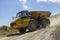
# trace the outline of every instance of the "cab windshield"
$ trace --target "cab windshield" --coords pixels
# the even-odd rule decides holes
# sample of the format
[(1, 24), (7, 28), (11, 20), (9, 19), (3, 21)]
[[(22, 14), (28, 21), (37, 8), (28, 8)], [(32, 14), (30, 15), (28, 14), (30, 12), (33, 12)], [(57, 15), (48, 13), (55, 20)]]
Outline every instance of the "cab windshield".
[(21, 17), (27, 17), (29, 15), (28, 11), (20, 11), (22, 12), (18, 12), (16, 16), (16, 18)]
[(20, 11), (18, 14), (17, 12), (16, 18), (23, 16), (22, 15), (22, 13)]

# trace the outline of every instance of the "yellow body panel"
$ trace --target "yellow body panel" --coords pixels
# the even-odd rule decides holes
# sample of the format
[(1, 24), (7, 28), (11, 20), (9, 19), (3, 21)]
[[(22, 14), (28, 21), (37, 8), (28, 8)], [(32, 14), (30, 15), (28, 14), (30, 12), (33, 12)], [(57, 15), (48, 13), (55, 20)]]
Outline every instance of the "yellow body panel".
[(18, 29), (27, 27), (29, 25), (30, 19), (28, 18), (23, 18), (25, 19), (17, 18), (19, 19), (15, 20), (15, 23), (17, 24), (13, 25), (13, 23), (10, 23), (14, 26), (11, 26), (12, 27), (15, 29)]

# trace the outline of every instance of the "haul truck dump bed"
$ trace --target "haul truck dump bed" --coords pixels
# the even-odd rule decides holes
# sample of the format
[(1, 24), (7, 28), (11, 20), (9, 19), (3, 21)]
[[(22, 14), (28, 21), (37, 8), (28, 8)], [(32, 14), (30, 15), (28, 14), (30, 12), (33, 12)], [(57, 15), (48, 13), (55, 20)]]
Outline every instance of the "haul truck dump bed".
[(43, 18), (48, 18), (51, 14), (51, 12), (47, 11), (31, 11), (30, 14), (32, 19), (37, 19), (38, 17)]

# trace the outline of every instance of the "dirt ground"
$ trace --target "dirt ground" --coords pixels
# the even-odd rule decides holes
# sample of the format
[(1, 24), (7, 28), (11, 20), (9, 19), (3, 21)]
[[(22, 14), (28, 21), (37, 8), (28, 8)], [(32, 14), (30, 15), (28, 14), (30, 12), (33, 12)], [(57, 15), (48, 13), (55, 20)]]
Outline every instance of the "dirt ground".
[(59, 22), (60, 18), (60, 15), (57, 15), (53, 16), (49, 18), (51, 23), (50, 22), (50, 26), (45, 28), (40, 29), (33, 32), (29, 32), (24, 34), (18, 34), (14, 35), (16, 34), (6, 37), (0, 38), (0, 40), (60, 40), (60, 20)]
[(59, 31), (60, 33), (60, 26), (55, 26), (53, 27), (48, 27), (41, 29), (38, 30), (33, 32), (26, 33), (22, 35), (16, 35), (8, 37), (1, 38), (0, 40), (60, 40), (59, 36), (60, 37)]

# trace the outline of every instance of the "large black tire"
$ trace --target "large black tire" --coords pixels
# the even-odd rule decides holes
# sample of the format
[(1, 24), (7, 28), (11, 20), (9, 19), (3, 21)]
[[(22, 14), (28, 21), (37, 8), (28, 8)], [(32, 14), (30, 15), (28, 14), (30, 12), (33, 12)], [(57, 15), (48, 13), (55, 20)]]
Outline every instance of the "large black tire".
[(19, 29), (19, 32), (22, 34), (26, 32), (26, 28), (23, 28)]
[(30, 21), (28, 28), (29, 31), (35, 31), (37, 29), (36, 22), (37, 21), (32, 20), (34, 21)]
[(44, 29), (45, 27), (50, 25), (50, 20), (48, 19), (44, 19), (41, 24)]

